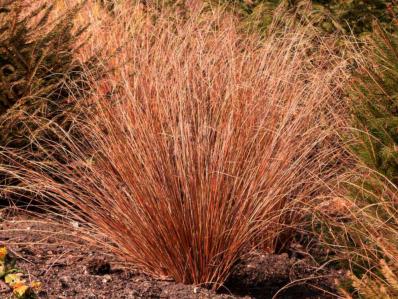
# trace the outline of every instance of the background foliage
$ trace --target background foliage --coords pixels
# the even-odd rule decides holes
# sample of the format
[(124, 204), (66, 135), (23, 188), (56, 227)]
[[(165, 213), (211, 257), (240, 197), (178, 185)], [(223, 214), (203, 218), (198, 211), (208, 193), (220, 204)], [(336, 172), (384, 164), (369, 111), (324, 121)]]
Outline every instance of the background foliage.
[(358, 65), (349, 84), (346, 97), (351, 119), (347, 123), (352, 128), (345, 132), (354, 161), (352, 169), (347, 169), (341, 182), (343, 193), (341, 201), (348, 207), (344, 216), (340, 219), (333, 217), (327, 220), (329, 227), (322, 232), (336, 245), (333, 249), (342, 259), (350, 263), (350, 283), (344, 287), (343, 292), (347, 298), (352, 298), (349, 292), (353, 290), (362, 298), (397, 298), (398, 294), (398, 181), (398, 74), (398, 36), (395, 23), (393, 20), (390, 25), (384, 25), (380, 22), (374, 22), (371, 34), (364, 39), (365, 49), (360, 50), (357, 60)]
[[(68, 111), (73, 110), (74, 106), (70, 100), (71, 93), (80, 93), (88, 88), (82, 75), (83, 71), (94, 70), (96, 63), (96, 56), (87, 57), (84, 61), (77, 60), (77, 54), (88, 38), (86, 32), (88, 27), (87, 23), (77, 26), (74, 21), (83, 7), (86, 1), (71, 6), (60, 15), (55, 16), (56, 1), (31, 3), (25, 0), (0, 1), (0, 147), (21, 151), (38, 161), (44, 159), (42, 150), (33, 141), (39, 138), (45, 138), (57, 142), (57, 135), (49, 131), (46, 124), (50, 122), (57, 125), (61, 128), (67, 130), (72, 126), (73, 120), (68, 117)], [(14, 185), (19, 184), (19, 180), (11, 179), (7, 173), (0, 172), (0, 181), (6, 185)], [(7, 157), (0, 157), (0, 165), (8, 165)]]
[[(70, 87), (83, 88), (81, 77), (83, 65), (75, 59), (75, 54), (81, 46), (81, 37), (86, 30), (88, 26), (75, 27), (73, 21), (84, 4), (74, 6), (55, 21), (52, 17), (54, 5), (42, 4), (32, 8), (28, 2), (23, 0), (13, 0), (0, 7), (0, 76), (1, 80), (0, 97), (0, 145), (21, 148), (31, 144), (29, 139), (38, 128), (36, 121), (31, 121), (32, 117), (50, 119), (60, 123), (66, 121), (63, 117), (65, 110), (70, 106), (67, 99), (70, 93)], [(93, 64), (95, 58), (90, 58), (85, 62), (86, 68)]]
[(392, 17), (389, 12), (393, 9), (395, 1), (387, 0), (314, 0), (310, 1), (296, 0), (211, 0), (211, 1), (228, 5), (232, 7), (248, 20), (250, 25), (262, 30), (268, 26), (272, 19), (272, 13), (279, 4), (284, 4), (286, 8), (295, 9), (308, 3), (312, 4), (312, 17), (318, 19), (317, 23), (321, 29), (329, 33), (337, 30), (341, 30), (346, 33), (350, 33), (359, 34), (371, 31), (373, 18), (377, 18), (382, 23), (387, 24), (391, 23)]

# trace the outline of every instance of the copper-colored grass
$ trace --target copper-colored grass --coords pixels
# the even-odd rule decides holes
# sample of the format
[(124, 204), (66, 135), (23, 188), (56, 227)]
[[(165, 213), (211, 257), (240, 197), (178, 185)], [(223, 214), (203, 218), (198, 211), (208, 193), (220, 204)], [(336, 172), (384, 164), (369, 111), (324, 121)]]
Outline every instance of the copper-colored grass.
[[(56, 145), (42, 171), (20, 175), (27, 178), (28, 185), (53, 202), (65, 217), (78, 220), (109, 240), (109, 246), (116, 254), (155, 275), (172, 277), (179, 282), (221, 286), (235, 261), (243, 254), (258, 246), (274, 252), (284, 236), (303, 221), (303, 209), (320, 191), (334, 170), (326, 166), (335, 158), (335, 151), (325, 145), (329, 131), (325, 126), (329, 108), (343, 80), (344, 62), (333, 56), (333, 44), (315, 36), (307, 27), (271, 34), (265, 41), (254, 35), (246, 36), (239, 33), (233, 17), (215, 12), (189, 14), (185, 19), (170, 15), (136, 15), (121, 12), (118, 23), (125, 28), (129, 39), (119, 56), (128, 59), (128, 63), (121, 69), (93, 86), (95, 90), (90, 98), (90, 118), (77, 124), (84, 135), (79, 141), (65, 133), (65, 145)], [(111, 40), (120, 31), (98, 27), (98, 35)]]

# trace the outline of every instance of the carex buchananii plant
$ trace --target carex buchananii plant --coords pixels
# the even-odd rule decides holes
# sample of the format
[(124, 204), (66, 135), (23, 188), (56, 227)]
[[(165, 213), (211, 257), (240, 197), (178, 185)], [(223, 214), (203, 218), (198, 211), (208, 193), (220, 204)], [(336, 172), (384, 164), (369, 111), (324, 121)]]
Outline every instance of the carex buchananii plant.
[[(224, 282), (236, 260), (251, 249), (261, 247), (274, 252), (304, 218), (303, 209), (321, 192), (324, 182), (331, 178), (333, 170), (326, 165), (338, 155), (328, 144), (329, 131), (323, 124), (328, 121), (331, 106), (345, 79), (345, 61), (333, 55), (334, 42), (319, 37), (309, 28), (287, 29), (270, 34), (265, 41), (258, 36), (239, 33), (234, 17), (221, 12), (191, 12), (183, 17), (157, 14), (155, 19), (148, 11), (135, 19), (121, 11), (119, 18), (129, 32), (129, 40), (119, 53), (129, 62), (102, 81), (92, 83), (95, 91), (89, 96), (91, 107), (87, 118), (83, 118), (78, 125), (82, 133), (79, 139), (65, 135), (65, 146), (55, 145), (59, 154), (71, 163), (46, 163), (42, 172), (29, 173), (27, 179), (41, 195), (50, 198), (63, 215), (81, 222), (94, 231), (93, 238), (105, 238), (110, 249), (116, 254), (152, 274), (173, 277), (177, 282), (213, 285), (215, 289)], [(112, 31), (108, 29), (107, 38), (112, 38)]]

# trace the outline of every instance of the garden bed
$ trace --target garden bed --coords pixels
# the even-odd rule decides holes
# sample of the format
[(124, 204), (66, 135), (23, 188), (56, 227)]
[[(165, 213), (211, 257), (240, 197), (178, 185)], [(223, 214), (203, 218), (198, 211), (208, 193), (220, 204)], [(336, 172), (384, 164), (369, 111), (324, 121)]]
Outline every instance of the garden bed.
[[(28, 281), (38, 280), (43, 284), (38, 296), (40, 298), (191, 298), (272, 298), (281, 288), (286, 287), (277, 294), (276, 298), (337, 298), (332, 294), (337, 292), (334, 283), (339, 274), (336, 270), (322, 269), (309, 257), (294, 249), (289, 254), (271, 255), (257, 252), (252, 254), (236, 266), (225, 287), (216, 293), (201, 287), (176, 283), (169, 279), (157, 279), (119, 261), (100, 249), (88, 245), (77, 237), (73, 227), (67, 229), (46, 220), (22, 213), (3, 211), (0, 238), (0, 245), (5, 245), (17, 261), (17, 268), (23, 270)], [(0, 293), (2, 298), (10, 297), (11, 291), (5, 284), (0, 284)]]

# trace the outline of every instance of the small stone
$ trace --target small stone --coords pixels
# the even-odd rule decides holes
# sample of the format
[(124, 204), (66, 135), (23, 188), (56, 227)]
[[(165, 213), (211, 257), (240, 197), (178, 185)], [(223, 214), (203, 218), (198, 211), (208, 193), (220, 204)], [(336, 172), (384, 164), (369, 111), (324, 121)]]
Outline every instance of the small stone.
[(103, 283), (106, 283), (112, 280), (112, 278), (108, 273), (106, 276), (105, 274), (102, 280)]
[(198, 287), (194, 287), (194, 291), (193, 289), (194, 294), (198, 294), (200, 292), (200, 288)]

